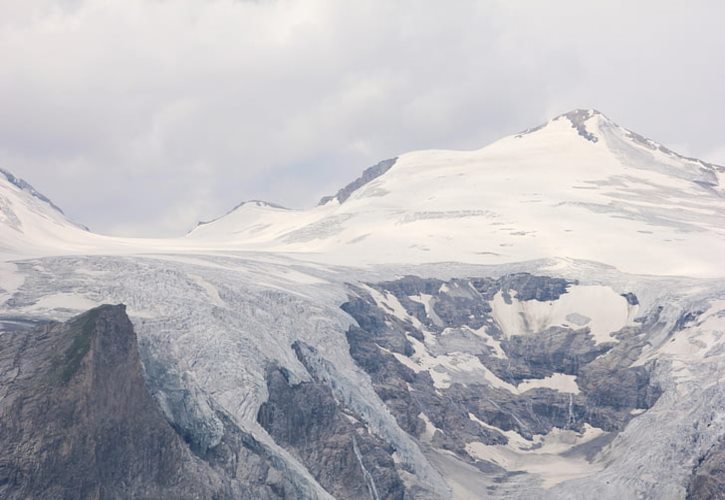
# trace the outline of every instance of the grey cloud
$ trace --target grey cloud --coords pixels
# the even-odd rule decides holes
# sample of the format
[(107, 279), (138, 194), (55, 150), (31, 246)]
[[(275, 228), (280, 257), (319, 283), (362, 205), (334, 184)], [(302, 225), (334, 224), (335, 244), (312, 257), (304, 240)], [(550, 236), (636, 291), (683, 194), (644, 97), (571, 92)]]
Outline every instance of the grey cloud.
[(476, 148), (574, 107), (596, 107), (624, 125), (691, 155), (722, 163), (725, 159), (706, 156), (723, 151), (725, 96), (720, 90), (725, 68), (717, 59), (725, 50), (719, 23), (725, 16), (725, 5), (715, 1), (675, 2), (471, 1), (454, 2), (294, 0), (243, 2), (228, 0), (184, 0), (179, 2), (129, 0), (5, 1), (0, 6), (0, 165), (31, 181), (76, 219), (100, 231), (131, 234), (181, 234), (199, 219), (212, 219), (244, 199), (264, 198), (290, 206), (312, 206), (321, 195), (338, 190), (368, 166), (409, 150), (433, 148)]

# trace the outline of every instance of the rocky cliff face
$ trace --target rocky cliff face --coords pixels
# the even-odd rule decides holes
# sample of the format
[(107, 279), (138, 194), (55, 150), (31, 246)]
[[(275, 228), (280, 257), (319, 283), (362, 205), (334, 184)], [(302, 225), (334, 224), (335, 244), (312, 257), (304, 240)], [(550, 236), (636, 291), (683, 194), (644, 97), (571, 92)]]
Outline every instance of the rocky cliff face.
[[(369, 431), (361, 417), (352, 409), (337, 401), (329, 387), (319, 380), (296, 383), (290, 379), (290, 373), (283, 368), (271, 367), (267, 375), (269, 398), (259, 410), (258, 421), (274, 438), (277, 443), (287, 448), (300, 459), (325, 489), (339, 499), (361, 499), (365, 498), (399, 500), (405, 499), (405, 487), (396, 470), (393, 447)], [(305, 362), (299, 346), (295, 345), (300, 361)]]
[[(498, 279), (482, 278), (442, 280), (411, 277), (357, 288), (352, 299), (341, 307), (358, 321), (347, 332), (351, 356), (370, 376), (377, 393), (397, 419), (399, 425), (429, 449), (445, 450), (493, 478), (488, 493), (504, 495), (512, 470), (534, 470), (536, 466), (528, 463), (538, 454), (565, 455), (573, 464), (586, 469), (590, 458), (636, 415), (649, 409), (662, 392), (651, 380), (652, 364), (632, 366), (645, 345), (646, 334), (657, 318), (632, 318), (638, 302), (633, 293), (619, 295), (609, 289), (579, 288), (574, 281), (516, 273)], [(587, 309), (606, 308), (606, 302), (612, 303), (606, 314), (620, 317), (619, 323), (607, 322), (606, 335), (601, 335), (603, 317), (587, 317)], [(549, 480), (558, 481), (554, 470)]]
[(145, 385), (134, 331), (123, 306), (101, 306), (64, 323), (51, 323), (28, 330), (19, 329), (2, 333), (0, 355), (0, 497), (12, 499), (87, 498), (91, 499), (136, 498), (260, 498), (295, 497), (296, 491), (271, 464), (261, 445), (240, 431), (228, 419), (223, 441), (212, 449), (200, 450), (193, 446), (193, 436), (182, 436), (169, 424)]
[(709, 451), (700, 461), (695, 468), (687, 492), (687, 498), (691, 500), (725, 498), (725, 438), (720, 444)]

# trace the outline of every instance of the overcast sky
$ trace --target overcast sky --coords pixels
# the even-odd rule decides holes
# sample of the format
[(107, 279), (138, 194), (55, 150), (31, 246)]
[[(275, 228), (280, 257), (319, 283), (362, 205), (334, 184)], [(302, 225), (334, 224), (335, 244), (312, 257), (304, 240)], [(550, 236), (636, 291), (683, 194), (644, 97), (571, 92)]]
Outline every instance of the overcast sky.
[(356, 177), (366, 166), (410, 150), (436, 148), (473, 149), (577, 107), (595, 107), (617, 122), (686, 154), (725, 164), (725, 2), (688, 0), (492, 1), (348, 0), (0, 0), (0, 166), (31, 182), (73, 218), (99, 232), (133, 235), (181, 235), (199, 220), (216, 217), (244, 199), (265, 199), (294, 207), (308, 207)]

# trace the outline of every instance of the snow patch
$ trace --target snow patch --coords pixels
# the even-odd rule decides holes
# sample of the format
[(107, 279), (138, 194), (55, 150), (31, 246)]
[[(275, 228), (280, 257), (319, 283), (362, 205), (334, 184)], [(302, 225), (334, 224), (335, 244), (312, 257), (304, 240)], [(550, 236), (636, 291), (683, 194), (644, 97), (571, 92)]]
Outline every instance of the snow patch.
[(545, 388), (555, 390), (564, 393), (579, 394), (580, 390), (576, 381), (577, 376), (559, 373), (555, 373), (550, 376), (540, 379), (527, 379), (518, 384), (517, 388), (521, 393), (538, 388)]
[(428, 441), (428, 442), (432, 441), (435, 432), (439, 430), (430, 420), (426, 414), (421, 412), (417, 417), (424, 421), (425, 425), (425, 429), (421, 437), (424, 441)]
[(694, 324), (678, 332), (658, 350), (659, 354), (673, 360), (674, 366), (679, 367), (677, 375), (679, 379), (688, 378), (692, 375), (686, 367), (693, 363), (697, 363), (705, 358), (716, 346), (721, 345), (725, 339), (725, 300), (720, 299), (710, 301), (708, 310), (698, 318)]
[(639, 306), (629, 304), (623, 296), (608, 287), (597, 285), (574, 285), (569, 287), (567, 292), (554, 301), (541, 301), (535, 300), (521, 301), (513, 297), (510, 304), (506, 303), (502, 292), (498, 292), (490, 303), (493, 310), (493, 316), (502, 331), (507, 337), (541, 332), (551, 327), (565, 327), (577, 331), (588, 328), (596, 344), (618, 341), (610, 335), (626, 327), (635, 325), (634, 320)]
[(565, 393), (578, 394), (579, 390), (575, 376), (557, 373), (542, 379), (528, 379), (521, 382), (516, 386), (501, 379), (483, 364), (478, 357), (472, 354), (463, 352), (453, 352), (436, 356), (430, 354), (424, 343), (412, 337), (407, 336), (414, 350), (414, 354), (410, 357), (381, 348), (386, 352), (393, 354), (400, 363), (418, 373), (426, 370), (430, 375), (437, 389), (448, 389), (452, 383), (481, 383), (486, 382), (493, 387), (505, 390), (513, 394), (520, 394), (538, 388), (545, 388)]
[(47, 295), (40, 298), (36, 303), (29, 307), (25, 308), (24, 312), (29, 313), (33, 313), (41, 311), (51, 311), (57, 309), (68, 309), (76, 311), (86, 311), (100, 305), (100, 303), (92, 300), (82, 295), (71, 293), (56, 293), (58, 294)]
[(411, 315), (399, 301), (395, 295), (387, 291), (383, 293), (372, 287), (365, 285), (363, 287), (371, 296), (378, 307), (386, 311), (402, 321), (411, 323), (416, 329), (423, 330), (426, 328), (416, 317)]
[(409, 296), (409, 299), (413, 301), (421, 304), (424, 306), (426, 314), (436, 326), (443, 326), (444, 323), (437, 314), (434, 309), (435, 297), (431, 295), (422, 293), (416, 296)]
[[(521, 441), (515, 439), (506, 445), (488, 445), (478, 442), (471, 442), (466, 444), (466, 451), (472, 458), (492, 462), (509, 471), (520, 471), (538, 475), (541, 479), (544, 488), (549, 488), (564, 481), (586, 477), (595, 474), (604, 468), (602, 464), (591, 463), (581, 456), (562, 454), (576, 446), (590, 441), (604, 434), (602, 430), (586, 424), (582, 433), (555, 428), (545, 435), (536, 435), (532, 447), (526, 448), (520, 447)], [(475, 420), (487, 427), (491, 427), (477, 419)]]
[(17, 265), (13, 263), (0, 261), (0, 304), (5, 302), (10, 299), (15, 292), (21, 287), (25, 280), (24, 276), (18, 272)]

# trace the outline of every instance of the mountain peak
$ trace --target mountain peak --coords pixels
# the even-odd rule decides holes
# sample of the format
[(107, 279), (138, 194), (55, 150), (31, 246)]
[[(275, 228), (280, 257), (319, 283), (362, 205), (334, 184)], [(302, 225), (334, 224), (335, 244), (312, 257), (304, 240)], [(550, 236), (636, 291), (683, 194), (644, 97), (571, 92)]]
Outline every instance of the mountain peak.
[(77, 241), (85, 240), (86, 236), (79, 234), (79, 230), (86, 234), (90, 234), (88, 228), (72, 221), (47, 197), (38, 191), (29, 183), (6, 170), (0, 168), (0, 251), (15, 252), (22, 248), (26, 250), (32, 249), (46, 248), (57, 251), (60, 246), (60, 242), (70, 238)]
[(243, 201), (221, 216), (207, 221), (199, 221), (196, 225), (190, 232), (192, 232), (201, 226), (205, 226), (213, 223), (221, 219), (241, 210), (258, 209), (268, 209), (280, 211), (290, 211), (291, 209), (275, 203), (262, 200), (253, 199)]
[(290, 210), (290, 209), (279, 204), (263, 200), (253, 199), (244, 201), (237, 205), (232, 211), (245, 206), (251, 207), (270, 208), (284, 210)]
[(598, 115), (606, 117), (602, 112), (596, 109), (592, 108), (577, 108), (565, 113), (561, 114), (556, 118), (563, 117), (567, 117), (571, 118), (576, 117), (585, 117), (585, 119), (588, 119)]
[(568, 121), (579, 136), (592, 143), (596, 143), (600, 140), (595, 131), (602, 126), (617, 127), (619, 126), (597, 109), (591, 108), (578, 108), (562, 114), (536, 127), (527, 129), (514, 136), (520, 138), (547, 128), (554, 123), (558, 123), (562, 120)]
[(594, 109), (575, 109), (554, 119), (554, 121), (564, 118), (568, 120), (580, 136), (593, 143), (599, 142), (599, 137), (591, 130), (587, 128), (587, 123), (591, 120), (596, 117), (610, 124), (614, 124), (607, 117), (600, 112)]
[[(725, 204), (721, 169), (695, 159), (686, 158), (645, 137), (620, 126), (596, 109), (573, 109), (550, 120), (542, 126), (471, 151), (430, 150), (407, 153), (369, 168), (359, 177), (315, 208), (288, 212), (257, 208), (240, 210), (194, 234), (194, 238), (228, 242), (249, 247), (336, 254), (342, 262), (395, 262), (399, 261), (438, 262), (456, 259), (485, 263), (562, 257), (610, 263), (621, 269), (652, 273), (714, 275), (722, 267), (714, 253), (723, 247), (723, 217), (716, 211)], [(681, 254), (689, 253), (688, 268), (681, 267)], [(638, 248), (638, 252), (623, 252), (620, 248)], [(682, 238), (683, 231), (693, 235), (688, 241)]]

